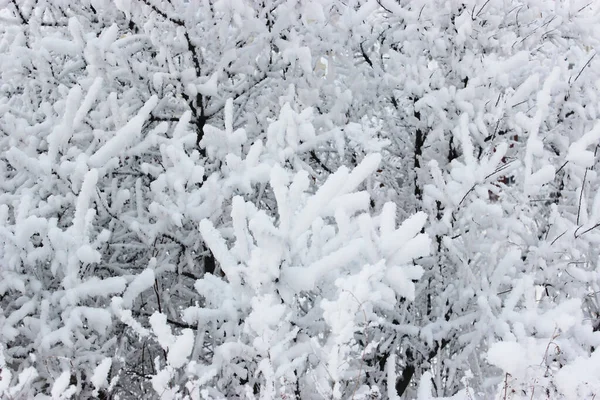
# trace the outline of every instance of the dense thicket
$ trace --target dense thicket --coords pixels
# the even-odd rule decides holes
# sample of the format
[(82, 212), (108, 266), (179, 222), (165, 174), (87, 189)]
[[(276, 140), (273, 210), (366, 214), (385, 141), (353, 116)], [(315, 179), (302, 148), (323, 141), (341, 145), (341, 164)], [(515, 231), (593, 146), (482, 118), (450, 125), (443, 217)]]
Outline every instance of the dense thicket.
[(317, 399), (545, 398), (585, 399), (600, 395), (599, 306), (600, 179), (595, 171), (600, 133), (600, 63), (595, 56), (600, 44), (600, 5), (588, 1), (274, 0), (81, 0), (0, 0), (0, 393), (6, 398)]

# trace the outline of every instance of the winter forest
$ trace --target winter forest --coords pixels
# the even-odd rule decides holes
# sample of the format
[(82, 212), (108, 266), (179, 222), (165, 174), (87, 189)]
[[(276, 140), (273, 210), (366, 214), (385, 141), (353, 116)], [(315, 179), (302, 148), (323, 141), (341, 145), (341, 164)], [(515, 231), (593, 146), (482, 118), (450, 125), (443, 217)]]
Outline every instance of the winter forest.
[(0, 0), (0, 399), (321, 400), (467, 400), (600, 399), (600, 153), (600, 1), (585, 0)]

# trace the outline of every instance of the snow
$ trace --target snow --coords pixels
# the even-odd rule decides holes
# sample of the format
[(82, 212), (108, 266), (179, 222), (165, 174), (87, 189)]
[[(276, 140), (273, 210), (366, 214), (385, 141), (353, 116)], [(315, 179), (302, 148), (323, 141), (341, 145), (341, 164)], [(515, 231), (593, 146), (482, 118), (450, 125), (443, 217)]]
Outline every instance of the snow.
[(87, 93), (82, 103), (75, 114), (73, 118), (73, 129), (77, 129), (80, 128), (82, 122), (86, 115), (90, 110), (95, 102), (98, 98), (101, 92), (103, 84), (103, 80), (101, 77), (97, 77), (89, 88)]
[(113, 297), (111, 303), (111, 307), (114, 314), (118, 317), (121, 322), (129, 327), (141, 338), (149, 336), (150, 334), (149, 330), (145, 328), (133, 317), (133, 313), (129, 310), (123, 310), (122, 305), (122, 298), (118, 297)]
[[(79, 315), (85, 317), (87, 325), (92, 329), (101, 335), (104, 335), (113, 322), (111, 313), (107, 310), (90, 307), (76, 307), (71, 313), (71, 317), (79, 317)], [(82, 321), (79, 321), (80, 326)]]
[(488, 351), (487, 358), (490, 363), (497, 366), (508, 373), (515, 376), (520, 376), (524, 374), (525, 370), (528, 366), (523, 363), (523, 356), (528, 352), (520, 344), (515, 342), (506, 341), (495, 343)]
[(108, 386), (108, 375), (110, 371), (112, 364), (112, 359), (107, 357), (102, 360), (94, 370), (94, 374), (90, 377), (90, 381), (94, 387), (94, 395), (97, 397), (99, 389), (101, 389)]
[(432, 375), (430, 371), (426, 371), (423, 375), (420, 381), (417, 394), (417, 400), (430, 400), (432, 397), (431, 393), (433, 388), (432, 379)]
[(86, 263), (97, 263), (101, 261), (101, 253), (94, 249), (89, 245), (86, 244), (81, 246), (77, 251), (77, 257), (81, 262)]
[(63, 150), (65, 145), (69, 142), (73, 134), (74, 124), (74, 119), (76, 116), (76, 107), (81, 102), (82, 90), (79, 84), (70, 89), (70, 90), (64, 105), (65, 107), (62, 123), (56, 126), (48, 138), (48, 149), (49, 157), (52, 159), (57, 156), (58, 150)]
[(15, 398), (21, 391), (26, 385), (30, 385), (39, 374), (34, 367), (28, 367), (18, 374), (18, 381), (16, 385), (12, 387), (7, 391), (3, 393), (8, 395), (11, 398)]
[(204, 79), (200, 78), (200, 79), (205, 81), (203, 83), (199, 83), (195, 85), (196, 90), (201, 94), (205, 96), (218, 96), (219, 92), (218, 85), (219, 80), (221, 76), (221, 71), (217, 71), (208, 77), (204, 77)]
[(5, 393), (9, 388), (12, 376), (10, 369), (6, 368), (6, 363), (5, 359), (4, 354), (5, 349), (4, 344), (0, 343), (0, 393)]
[(387, 395), (390, 400), (401, 400), (397, 393), (395, 387), (397, 378), (396, 369), (396, 354), (391, 354), (388, 359), (386, 363), (386, 371), (387, 375), (386, 377)]
[(310, 48), (303, 46), (292, 45), (285, 49), (283, 53), (283, 58), (285, 62), (289, 62), (294, 64), (297, 62), (302, 70), (307, 74), (311, 73), (313, 68), (312, 65), (312, 58)]
[(368, 18), (374, 11), (378, 9), (378, 5), (376, 0), (369, 0), (362, 4), (354, 15), (353, 20), (353, 24), (360, 24), (364, 20)]
[(46, 37), (41, 40), (40, 44), (47, 50), (61, 54), (61, 55), (74, 56), (78, 55), (81, 49), (77, 44), (72, 41), (67, 40), (54, 37)]
[(416, 400), (473, 400), (478, 399), (474, 392), (471, 388), (467, 388), (460, 391), (454, 395), (449, 397), (435, 397), (431, 394), (434, 392), (433, 377), (430, 371), (426, 371), (421, 378), (419, 383)]
[(330, 201), (340, 192), (341, 192), (346, 184), (349, 174), (347, 168), (342, 167), (328, 178), (326, 182), (320, 187), (315, 195), (310, 198), (305, 206), (298, 214), (295, 219), (294, 227), (292, 228), (291, 235), (292, 239), (298, 238), (301, 234), (305, 232), (322, 211), (322, 206)]
[(325, 21), (325, 15), (322, 6), (316, 1), (310, 1), (310, 0), (303, 3), (303, 10), (301, 15), (305, 24), (309, 24), (315, 22), (321, 22)]
[(528, 193), (533, 193), (534, 191), (533, 187), (540, 187), (552, 181), (555, 177), (555, 168), (551, 165), (546, 165), (542, 167), (542, 168), (530, 175), (526, 183), (531, 186), (528, 191)]
[(457, 128), (457, 135), (459, 138), (462, 145), (465, 163), (468, 166), (474, 165), (475, 161), (474, 156), (474, 149), (473, 145), (471, 141), (469, 128), (468, 126), (469, 118), (468, 114), (463, 113), (460, 117), (460, 122)]
[(157, 312), (152, 314), (149, 320), (150, 324), (155, 335), (157, 340), (163, 349), (167, 350), (175, 340), (175, 338), (172, 333), (169, 325), (167, 325), (167, 318), (164, 314)]
[[(382, 249), (387, 257), (391, 257), (399, 248), (399, 246), (403, 246), (406, 242), (415, 236), (424, 226), (428, 217), (426, 213), (422, 212), (417, 212), (404, 221), (402, 223), (399, 228), (391, 232), (383, 238), (381, 245)], [(390, 223), (394, 222), (393, 218)]]
[(344, 187), (340, 194), (343, 194), (355, 191), (362, 182), (363, 182), (376, 171), (382, 159), (381, 154), (377, 153), (372, 154), (368, 155), (352, 170), (347, 179)]
[(456, 18), (455, 22), (457, 29), (456, 44), (460, 45), (464, 44), (466, 40), (470, 37), (473, 29), (472, 24), (473, 20), (471, 16), (465, 11), (464, 11)]
[(124, 126), (120, 129), (100, 148), (91, 156), (88, 162), (90, 166), (98, 168), (105, 164), (122, 150), (134, 144), (135, 140), (140, 139), (142, 126), (158, 103), (158, 97), (154, 94), (146, 102), (135, 117), (134, 117)]
[(119, 32), (119, 26), (113, 23), (112, 25), (105, 29), (102, 33), (99, 38), (98, 44), (101, 50), (106, 50), (114, 43), (118, 36)]
[(539, 85), (539, 74), (532, 74), (518, 87), (507, 102), (506, 105), (508, 107), (513, 107), (529, 99), (532, 94), (538, 89)]
[(322, 214), (323, 216), (328, 215), (334, 215), (338, 211), (342, 210), (349, 215), (353, 215), (361, 211), (367, 211), (370, 205), (370, 195), (366, 192), (359, 192), (355, 193), (350, 193), (339, 196), (332, 200), (329, 205)]
[[(246, 205), (242, 197), (236, 195), (232, 200), (232, 215), (234, 232), (236, 239), (236, 251), (240, 259), (249, 259), (250, 255), (250, 240), (249, 233), (246, 226), (247, 215), (246, 210)], [(282, 221), (285, 221), (285, 217), (282, 215)]]
[(405, 297), (410, 301), (414, 301), (415, 297), (415, 289), (413, 281), (421, 278), (424, 272), (421, 267), (389, 267), (386, 272), (386, 280), (395, 291)]
[(61, 374), (55, 381), (52, 387), (51, 392), (52, 399), (56, 399), (58, 400), (71, 397), (69, 396), (64, 396), (64, 394), (68, 388), (71, 376), (71, 372), (68, 370), (64, 370)]
[(171, 370), (165, 369), (160, 371), (151, 378), (152, 386), (156, 393), (159, 393), (161, 399), (170, 400), (175, 399), (176, 388), (170, 388), (169, 382), (171, 378)]
[(114, 277), (103, 279), (96, 277), (92, 277), (72, 288), (69, 288), (65, 293), (65, 297), (61, 301), (69, 302), (73, 304), (86, 298), (102, 296), (107, 297), (113, 294), (121, 293), (125, 290), (126, 282), (125, 278), (121, 277)]
[(28, 315), (34, 312), (36, 308), (36, 303), (32, 300), (26, 302), (20, 306), (17, 310), (12, 311), (4, 320), (2, 326), (2, 335), (10, 341), (14, 340), (19, 331), (13, 327)]
[(222, 237), (209, 220), (204, 219), (200, 223), (199, 229), (205, 242), (211, 250), (214, 256), (219, 263), (222, 269), (228, 278), (228, 279), (236, 281), (238, 279), (236, 271), (235, 271), (237, 264), (233, 258), (229, 253), (225, 243)]
[[(540, 138), (538, 137), (541, 124), (543, 120), (548, 113), (548, 109), (552, 99), (551, 92), (554, 85), (560, 75), (560, 71), (559, 67), (555, 67), (545, 81), (542, 90), (537, 93), (537, 109), (535, 115), (531, 120), (526, 122), (527, 128), (529, 135), (527, 142), (524, 164), (525, 174), (525, 191), (527, 194), (531, 190), (530, 185), (530, 181), (532, 174), (534, 157), (539, 157), (543, 149), (543, 144)], [(550, 170), (546, 170), (540, 175), (534, 177), (534, 182), (538, 183), (539, 181), (543, 182), (550, 174)]]
[(593, 144), (597, 144), (600, 139), (600, 122), (597, 122), (592, 129), (587, 132), (578, 140), (570, 145), (567, 157), (566, 156), (567, 161), (571, 162), (583, 167), (589, 167), (593, 166), (595, 158), (595, 153), (586, 149)]
[(148, 268), (143, 271), (138, 275), (134, 279), (128, 286), (122, 296), (123, 300), (123, 306), (129, 308), (132, 306), (134, 300), (139, 297), (140, 294), (154, 285), (155, 279), (155, 275), (152, 269)]
[(167, 358), (168, 364), (174, 368), (179, 368), (187, 364), (189, 356), (191, 355), (194, 345), (194, 335), (192, 329), (183, 329), (181, 333), (169, 347)]
[(185, 111), (187, 112), (184, 112), (179, 120), (176, 125), (173, 131), (173, 138), (175, 139), (183, 138), (186, 132), (188, 128), (189, 130), (189, 124), (191, 120), (192, 115), (190, 111)]
[(86, 220), (88, 212), (90, 209), (90, 202), (93, 196), (95, 198), (95, 190), (98, 179), (98, 172), (96, 169), (92, 169), (86, 173), (82, 186), (78, 195), (74, 218), (73, 219), (73, 227), (75, 234), (79, 236), (80, 240), (87, 237), (87, 227)]
[(565, 395), (564, 399), (571, 400), (575, 400), (585, 398), (589, 396), (593, 396), (600, 391), (600, 383), (597, 378), (600, 373), (600, 351), (595, 351), (588, 357), (579, 357), (570, 364), (559, 370), (556, 374), (556, 383), (559, 388)]
[[(483, 399), (590, 398), (598, 393), (598, 326), (600, 177), (595, 166), (600, 133), (600, 58), (594, 56), (600, 37), (596, 21), (600, 3), (529, 1), (526, 7), (508, 7), (502, 2), (476, 2), (365, 0), (347, 6), (312, 0), (274, 2), (267, 8), (252, 0), (142, 2), (95, 0), (69, 3), (66, 17), (59, 2), (9, 2), (0, 12), (0, 88), (0, 398), (157, 397), (175, 399), (278, 398), (401, 399)], [(416, 366), (411, 384), (401, 393), (395, 381), (409, 365)]]

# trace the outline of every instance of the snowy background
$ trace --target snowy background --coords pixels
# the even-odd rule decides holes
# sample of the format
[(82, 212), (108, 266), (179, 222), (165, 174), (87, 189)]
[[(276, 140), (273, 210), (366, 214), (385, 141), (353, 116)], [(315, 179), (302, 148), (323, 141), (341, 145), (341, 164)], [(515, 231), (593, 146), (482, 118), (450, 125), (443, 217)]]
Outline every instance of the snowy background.
[(0, 0), (0, 399), (162, 399), (166, 400), (277, 399), (454, 399), (593, 399), (600, 396), (600, 177), (597, 172), (600, 129), (600, 1), (579, 0)]

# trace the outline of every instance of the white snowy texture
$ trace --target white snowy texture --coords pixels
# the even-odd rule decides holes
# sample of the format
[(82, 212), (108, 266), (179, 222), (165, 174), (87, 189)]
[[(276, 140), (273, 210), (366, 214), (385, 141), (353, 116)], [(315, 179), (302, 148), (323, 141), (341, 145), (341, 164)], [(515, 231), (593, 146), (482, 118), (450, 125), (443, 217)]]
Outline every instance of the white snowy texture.
[(591, 399), (600, 397), (599, 359), (600, 331), (600, 176), (597, 172), (600, 140), (600, 2), (587, 0), (302, 0), (169, 0), (0, 0), (0, 399), (91, 398), (201, 400), (246, 399), (394, 399)]

